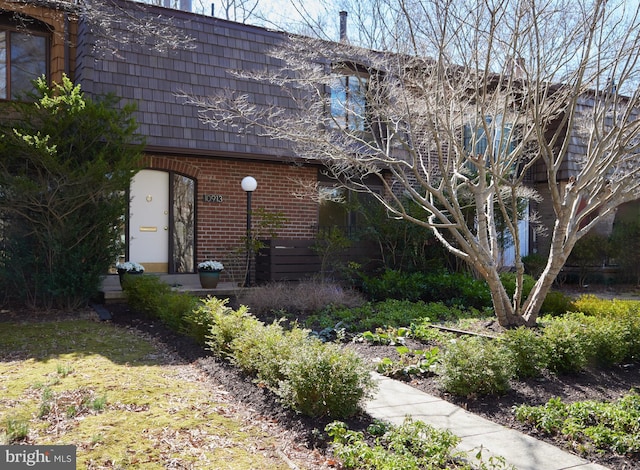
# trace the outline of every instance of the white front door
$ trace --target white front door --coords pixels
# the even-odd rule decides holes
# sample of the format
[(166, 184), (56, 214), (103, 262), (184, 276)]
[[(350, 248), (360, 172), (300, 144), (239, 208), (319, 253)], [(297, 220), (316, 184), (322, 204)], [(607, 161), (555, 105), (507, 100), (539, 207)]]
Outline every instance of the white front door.
[(145, 266), (145, 272), (158, 273), (167, 273), (169, 257), (169, 173), (161, 171), (149, 170), (140, 170), (133, 179), (130, 187), (129, 240), (129, 259)]

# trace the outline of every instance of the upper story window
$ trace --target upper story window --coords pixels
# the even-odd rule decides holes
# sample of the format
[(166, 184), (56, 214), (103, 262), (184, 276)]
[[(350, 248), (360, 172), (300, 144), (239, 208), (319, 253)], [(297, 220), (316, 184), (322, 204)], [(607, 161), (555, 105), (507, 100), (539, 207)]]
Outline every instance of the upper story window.
[(367, 102), (366, 98), (369, 85), (368, 77), (364, 74), (349, 69), (345, 69), (338, 72), (331, 87), (331, 114), (337, 126), (343, 129), (351, 131), (364, 131), (367, 127)]
[(23, 26), (19, 29), (11, 26), (0, 16), (0, 99), (14, 99), (34, 89), (32, 81), (41, 76), (48, 76), (48, 34), (40, 30), (26, 30)]
[(484, 156), (487, 165), (492, 161), (496, 161), (499, 159), (505, 159), (515, 148), (517, 143), (514, 135), (512, 124), (504, 123), (501, 116), (492, 117), (488, 116), (475, 123), (465, 125), (464, 130), (464, 148), (467, 153), (475, 157)]

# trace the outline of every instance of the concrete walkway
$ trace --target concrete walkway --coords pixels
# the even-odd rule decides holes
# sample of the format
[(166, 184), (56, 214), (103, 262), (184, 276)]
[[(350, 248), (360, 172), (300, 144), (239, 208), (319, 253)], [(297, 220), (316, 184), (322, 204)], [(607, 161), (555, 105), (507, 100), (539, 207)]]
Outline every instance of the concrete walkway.
[(400, 425), (408, 415), (415, 420), (419, 420), (440, 429), (447, 429), (462, 439), (457, 449), (464, 452), (471, 451), (470, 455), (475, 455), (482, 447), (482, 458), (486, 462), (491, 455), (505, 457), (507, 463), (519, 470), (606, 470), (606, 467), (593, 463), (524, 434), (504, 427), (471, 413), (444, 400), (422, 392), (406, 384), (374, 373), (379, 386), (376, 396), (366, 404), (366, 411), (374, 418)]

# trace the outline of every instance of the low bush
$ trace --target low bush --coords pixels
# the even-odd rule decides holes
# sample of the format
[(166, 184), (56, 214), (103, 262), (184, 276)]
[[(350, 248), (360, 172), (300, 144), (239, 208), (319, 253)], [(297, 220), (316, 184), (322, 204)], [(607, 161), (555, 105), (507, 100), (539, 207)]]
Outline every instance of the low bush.
[(501, 336), (499, 340), (508, 352), (510, 357), (514, 364), (516, 377), (521, 378), (538, 377), (547, 366), (549, 359), (549, 352), (546, 345), (541, 336), (535, 330), (524, 327), (520, 327), (512, 330), (506, 330)]
[(599, 317), (606, 317), (613, 318), (624, 317), (628, 315), (636, 315), (640, 316), (640, 301), (630, 300), (619, 300), (615, 299), (611, 300), (598, 298), (594, 295), (582, 295), (573, 302), (576, 311), (582, 312), (588, 315)]
[(442, 302), (450, 306), (459, 305), (481, 309), (491, 305), (491, 297), (486, 283), (463, 273), (424, 273), (420, 272), (408, 273), (392, 270), (388, 270), (378, 276), (363, 277), (363, 290), (372, 301), (381, 301), (387, 299), (393, 299), (411, 301)]
[(628, 339), (627, 325), (623, 322), (608, 318), (602, 318), (586, 316), (582, 318), (586, 329), (587, 339), (587, 360), (600, 366), (608, 366), (621, 363), (622, 361), (630, 356), (630, 349)]
[(385, 328), (407, 327), (413, 323), (419, 323), (423, 321), (444, 321), (472, 317), (484, 316), (488, 311), (480, 312), (474, 309), (465, 309), (448, 306), (440, 302), (427, 303), (420, 301), (415, 302), (404, 300), (388, 299), (380, 302), (368, 303), (356, 308), (327, 308), (321, 314), (310, 317), (308, 321), (319, 325), (323, 327), (332, 326), (339, 322), (346, 326), (349, 331), (355, 332)]
[(542, 305), (540, 312), (543, 314), (555, 315), (556, 316), (563, 315), (567, 312), (575, 310), (575, 305), (572, 298), (561, 292), (552, 290), (548, 292)]
[(546, 264), (548, 260), (547, 257), (541, 255), (537, 253), (535, 253), (522, 257), (522, 261), (524, 264), (526, 274), (531, 276), (535, 279), (537, 279), (543, 271)]
[[(512, 272), (505, 272), (500, 274), (500, 279), (509, 297), (512, 298), (515, 292), (516, 283), (517, 275)], [(523, 298), (527, 297), (535, 284), (535, 280), (532, 276), (524, 274), (523, 277)]]
[(446, 391), (459, 396), (502, 394), (510, 389), (509, 381), (514, 375), (514, 365), (507, 351), (498, 342), (478, 337), (464, 337), (450, 342), (444, 351), (440, 353), (440, 358), (436, 368), (439, 383)]
[(285, 331), (279, 322), (273, 322), (272, 324), (266, 325), (260, 323), (254, 324), (252, 328), (243, 331), (232, 341), (231, 346), (233, 353), (233, 362), (246, 372), (255, 376), (271, 388), (277, 387), (281, 381), (287, 379), (284, 373), (286, 365), (298, 351), (306, 346), (309, 340), (309, 331), (295, 327), (289, 331)]
[(382, 422), (376, 422), (369, 426), (365, 432), (351, 430), (342, 422), (336, 421), (326, 426), (325, 430), (332, 440), (332, 452), (340, 459), (343, 469), (373, 469), (386, 470), (409, 469), (472, 469), (494, 470), (510, 468), (502, 457), (491, 457), (486, 461), (482, 459), (481, 452), (469, 452), (469, 455), (456, 449), (460, 439), (448, 430), (439, 430), (428, 424), (407, 417), (401, 425), (393, 425)]
[(284, 404), (301, 413), (314, 417), (347, 418), (359, 411), (362, 400), (369, 396), (374, 387), (370, 372), (356, 353), (342, 349), (337, 345), (323, 342), (310, 336), (308, 331), (295, 327), (291, 331), (284, 330), (278, 321), (267, 326), (249, 313), (245, 305), (236, 310), (229, 308), (224, 300), (209, 298), (188, 318), (191, 323), (205, 328), (207, 345), (215, 355), (229, 359), (246, 372), (256, 377), (281, 398)]
[(123, 281), (124, 292), (127, 302), (130, 307), (135, 310), (146, 314), (158, 319), (158, 314), (161, 310), (167, 296), (172, 293), (171, 287), (157, 276), (150, 275), (126, 276)]
[(228, 299), (219, 299), (215, 297), (208, 297), (205, 299), (200, 300), (196, 307), (186, 314), (184, 318), (184, 333), (196, 339), (201, 345), (205, 345), (210, 332), (210, 328), (216, 317), (222, 312), (232, 312), (231, 308), (227, 306)]
[(171, 292), (163, 297), (163, 302), (158, 307), (157, 316), (161, 322), (174, 331), (181, 332), (185, 330), (185, 317), (198, 306), (199, 299), (189, 294), (185, 293)]
[(235, 350), (233, 344), (234, 340), (243, 335), (251, 335), (256, 333), (263, 324), (250, 314), (246, 306), (241, 306), (237, 311), (227, 307), (219, 303), (218, 299), (208, 299), (200, 309), (209, 310), (208, 315), (209, 332), (206, 336), (206, 344), (211, 351), (217, 356), (222, 357), (233, 357)]
[(572, 314), (568, 314), (562, 317), (558, 317), (550, 318), (545, 316), (542, 320), (544, 325), (543, 340), (549, 353), (549, 360), (548, 367), (552, 372), (559, 373), (574, 373), (582, 370), (587, 366), (589, 358), (587, 353), (589, 345), (589, 339), (586, 333), (586, 327), (580, 315)]
[(611, 300), (601, 299), (593, 295), (584, 295), (575, 300), (574, 305), (575, 310), (594, 317), (608, 319), (624, 328), (625, 334), (624, 342), (627, 349), (627, 359), (632, 359), (636, 360), (640, 358), (640, 301), (630, 300)]
[(323, 343), (311, 337), (303, 347), (296, 348), (295, 353), (284, 366), (285, 379), (280, 382), (280, 386), (276, 391), (286, 405), (308, 416), (341, 419), (351, 417), (359, 411), (362, 400), (369, 398), (375, 387), (369, 369), (355, 352), (343, 349), (334, 343)]

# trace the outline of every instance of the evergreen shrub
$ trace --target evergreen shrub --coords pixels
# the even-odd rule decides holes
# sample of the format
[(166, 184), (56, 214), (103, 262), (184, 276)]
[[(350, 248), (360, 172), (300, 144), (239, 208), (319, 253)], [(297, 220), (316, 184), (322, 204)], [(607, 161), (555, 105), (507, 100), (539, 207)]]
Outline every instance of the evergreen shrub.
[(515, 368), (515, 375), (519, 378), (538, 377), (547, 366), (549, 359), (549, 352), (546, 344), (539, 333), (531, 328), (524, 327), (520, 327), (512, 330), (507, 330), (500, 336), (500, 341), (508, 352)]
[(440, 359), (436, 369), (438, 380), (444, 390), (455, 395), (467, 397), (477, 395), (505, 394), (510, 388), (509, 381), (514, 375), (515, 369), (508, 351), (496, 341), (478, 337), (463, 337), (450, 342), (440, 355)]
[(374, 385), (369, 369), (355, 352), (344, 349), (334, 343), (324, 343), (311, 338), (302, 348), (297, 348), (294, 355), (284, 366), (286, 379), (280, 382), (280, 386), (276, 392), (286, 405), (308, 416), (341, 419), (353, 416), (359, 411), (362, 400), (369, 397)]

